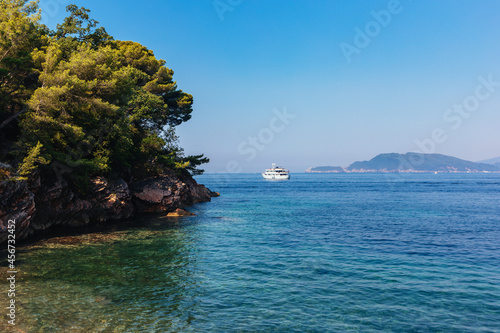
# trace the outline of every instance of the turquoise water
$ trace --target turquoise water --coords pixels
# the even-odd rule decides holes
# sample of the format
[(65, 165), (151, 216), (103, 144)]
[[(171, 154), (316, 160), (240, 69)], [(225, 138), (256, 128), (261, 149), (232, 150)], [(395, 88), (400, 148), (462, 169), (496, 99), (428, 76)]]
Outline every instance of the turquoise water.
[(391, 332), (500, 332), (500, 174), (414, 174), (400, 176), (377, 174), (293, 174), (289, 181), (265, 181), (256, 174), (240, 175), (204, 175), (197, 179), (222, 196), (190, 208), (197, 216), (177, 219), (142, 215), (133, 227), (116, 225), (113, 229), (79, 236), (63, 236), (19, 248), (18, 304), (18, 327), (29, 332)]

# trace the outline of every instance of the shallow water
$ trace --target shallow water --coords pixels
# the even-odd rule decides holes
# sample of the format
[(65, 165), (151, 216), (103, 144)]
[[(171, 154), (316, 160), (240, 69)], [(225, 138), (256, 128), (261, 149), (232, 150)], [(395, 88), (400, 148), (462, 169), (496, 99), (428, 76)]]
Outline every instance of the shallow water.
[[(222, 195), (209, 203), (199, 204), (189, 209), (198, 216), (182, 218), (143, 216), (139, 218), (140, 224), (128, 229), (119, 228), (77, 236), (61, 236), (18, 248), (17, 305), (17, 328), (30, 332), (249, 332), (253, 331), (314, 332), (500, 332), (500, 174), (414, 174), (401, 176), (378, 174), (294, 174), (289, 181), (265, 181), (256, 174), (240, 175), (204, 175), (197, 179)], [(6, 292), (0, 294), (0, 303), (7, 304)], [(2, 284), (6, 275), (5, 261), (2, 266)]]

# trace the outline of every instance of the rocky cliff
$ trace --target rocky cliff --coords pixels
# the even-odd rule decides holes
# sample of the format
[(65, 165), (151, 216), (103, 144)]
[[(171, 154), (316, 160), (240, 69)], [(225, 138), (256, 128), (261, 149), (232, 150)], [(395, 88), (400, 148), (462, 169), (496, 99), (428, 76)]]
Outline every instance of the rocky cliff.
[(218, 194), (199, 184), (188, 174), (179, 176), (172, 172), (162, 176), (135, 181), (128, 183), (121, 179), (110, 181), (102, 177), (90, 178), (90, 187), (84, 196), (73, 187), (59, 180), (49, 181), (41, 181), (40, 175), (35, 175), (28, 181), (4, 181), (0, 183), (0, 243), (6, 242), (7, 236), (7, 225), (9, 220), (15, 220), (17, 239), (24, 239), (36, 234), (53, 229), (59, 226), (82, 226), (130, 217), (137, 213), (146, 212), (170, 212), (198, 202), (209, 201)]

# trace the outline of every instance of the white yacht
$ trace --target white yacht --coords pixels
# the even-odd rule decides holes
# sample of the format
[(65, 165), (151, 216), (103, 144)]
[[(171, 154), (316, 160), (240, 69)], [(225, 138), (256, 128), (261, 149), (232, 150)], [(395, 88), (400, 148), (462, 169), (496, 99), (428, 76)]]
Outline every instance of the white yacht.
[(277, 168), (276, 163), (273, 163), (271, 169), (266, 169), (266, 171), (262, 174), (263, 178), (267, 179), (280, 180), (285, 180), (290, 178), (289, 170), (285, 169), (282, 167), (278, 167)]

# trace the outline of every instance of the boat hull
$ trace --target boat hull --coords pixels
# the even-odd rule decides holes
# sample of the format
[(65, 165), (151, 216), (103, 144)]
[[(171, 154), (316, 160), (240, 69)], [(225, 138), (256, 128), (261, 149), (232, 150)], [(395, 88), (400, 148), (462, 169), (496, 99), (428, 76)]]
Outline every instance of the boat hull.
[(288, 174), (283, 174), (279, 175), (269, 174), (262, 173), (262, 175), (264, 179), (273, 180), (285, 180), (290, 179), (290, 175)]

